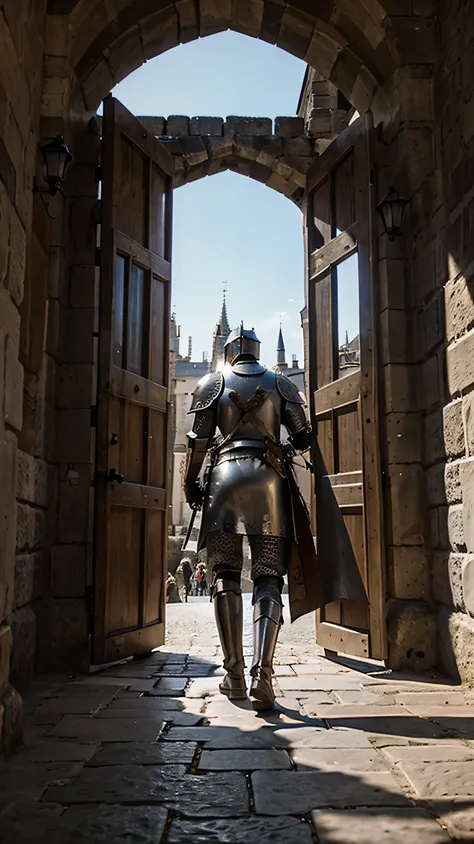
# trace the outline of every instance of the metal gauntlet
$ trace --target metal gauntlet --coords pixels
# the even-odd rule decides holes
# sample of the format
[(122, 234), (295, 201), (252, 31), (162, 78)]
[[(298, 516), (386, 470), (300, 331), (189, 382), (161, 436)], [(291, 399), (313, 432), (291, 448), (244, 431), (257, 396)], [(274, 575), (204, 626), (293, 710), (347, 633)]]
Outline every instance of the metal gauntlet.
[(202, 504), (203, 494), (203, 490), (198, 480), (199, 474), (206, 455), (208, 441), (207, 438), (200, 439), (195, 432), (188, 433), (188, 446), (185, 473), (183, 483), (183, 487), (187, 503), (192, 507), (198, 507)]

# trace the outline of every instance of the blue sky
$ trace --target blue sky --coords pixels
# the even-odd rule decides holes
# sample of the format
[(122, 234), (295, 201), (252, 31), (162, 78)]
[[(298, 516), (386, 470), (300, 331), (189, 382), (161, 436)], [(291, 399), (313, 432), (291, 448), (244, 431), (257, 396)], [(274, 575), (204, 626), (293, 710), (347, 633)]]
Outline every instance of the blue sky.
[[(299, 313), (304, 304), (304, 262), (301, 212), (288, 199), (259, 183), (230, 171), (197, 181), (175, 191), (174, 202), (173, 275), (173, 304), (181, 327), (182, 343), (181, 352), (186, 353), (188, 335), (193, 336), (193, 359), (200, 359), (203, 351), (211, 353), (212, 331), (220, 313), (223, 283), (227, 288), (228, 315), (232, 327), (244, 319), (246, 325), (254, 326), (262, 341), (262, 360), (273, 366), (280, 317), (282, 321), (288, 361), (294, 352), (302, 362), (302, 338)], [(116, 86), (112, 93), (136, 115), (266, 116), (295, 115), (305, 69), (303, 62), (271, 45), (231, 32), (225, 32), (178, 47), (147, 63)]]

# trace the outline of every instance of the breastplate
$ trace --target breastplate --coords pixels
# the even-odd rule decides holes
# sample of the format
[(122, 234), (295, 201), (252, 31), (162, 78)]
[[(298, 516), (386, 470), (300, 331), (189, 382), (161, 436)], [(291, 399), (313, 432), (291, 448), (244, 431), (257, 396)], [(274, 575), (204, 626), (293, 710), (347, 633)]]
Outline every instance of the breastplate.
[(280, 434), (282, 411), (282, 401), (277, 389), (275, 374), (257, 364), (244, 367), (234, 366), (226, 366), (223, 371), (224, 381), (224, 389), (219, 401), (217, 411), (217, 425), (222, 435), (226, 437), (232, 432), (241, 418), (244, 411), (231, 399), (231, 393), (237, 393), (246, 403), (254, 396), (258, 387), (270, 393), (263, 405), (254, 412), (263, 430), (259, 430), (250, 420), (239, 426), (231, 436), (231, 440), (255, 440), (263, 443), (266, 437), (264, 431), (276, 441), (280, 442)]

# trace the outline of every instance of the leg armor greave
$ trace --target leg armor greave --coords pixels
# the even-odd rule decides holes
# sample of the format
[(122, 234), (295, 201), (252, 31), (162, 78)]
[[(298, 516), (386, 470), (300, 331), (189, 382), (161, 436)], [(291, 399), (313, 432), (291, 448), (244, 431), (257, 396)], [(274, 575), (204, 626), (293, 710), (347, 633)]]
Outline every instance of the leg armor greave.
[(224, 573), (214, 578), (213, 587), (213, 600), (217, 627), (224, 656), (224, 666), (227, 674), (220, 686), (220, 691), (231, 699), (243, 699), (247, 697), (244, 669), (243, 646), (243, 606), (240, 585), (232, 574)]
[(254, 710), (273, 709), (275, 697), (272, 684), (273, 659), (279, 631), (283, 619), (279, 577), (267, 577), (255, 583), (253, 600), (254, 608), (254, 653), (253, 662), (250, 673), (252, 678), (250, 693)]

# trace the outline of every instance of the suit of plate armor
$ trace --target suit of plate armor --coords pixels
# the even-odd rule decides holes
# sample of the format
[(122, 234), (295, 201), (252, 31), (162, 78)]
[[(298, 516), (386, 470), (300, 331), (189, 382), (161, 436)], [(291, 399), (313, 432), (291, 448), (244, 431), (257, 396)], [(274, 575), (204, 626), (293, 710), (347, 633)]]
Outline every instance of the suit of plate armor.
[[(188, 503), (193, 507), (203, 506), (198, 548), (207, 547), (208, 565), (213, 571), (212, 592), (216, 618), (227, 674), (220, 686), (220, 691), (234, 699), (246, 697), (242, 640), (242, 601), (240, 585), (242, 565), (242, 537), (247, 535), (251, 549), (254, 617), (254, 657), (250, 673), (252, 678), (250, 692), (255, 709), (273, 708), (274, 696), (271, 680), (273, 656), (282, 619), (281, 592), (291, 544), (295, 538), (290, 490), (286, 476), (280, 434), (282, 424), (288, 430), (292, 446), (304, 452), (310, 445), (310, 430), (304, 411), (304, 398), (293, 383), (283, 375), (269, 370), (258, 362), (260, 344), (253, 331), (246, 331), (242, 326), (230, 334), (225, 347), (227, 361), (222, 371), (209, 374), (200, 381), (194, 393), (190, 413), (194, 415), (194, 424), (188, 436), (188, 451), (184, 487)], [(198, 477), (206, 455), (210, 458), (205, 489), (201, 488)]]

